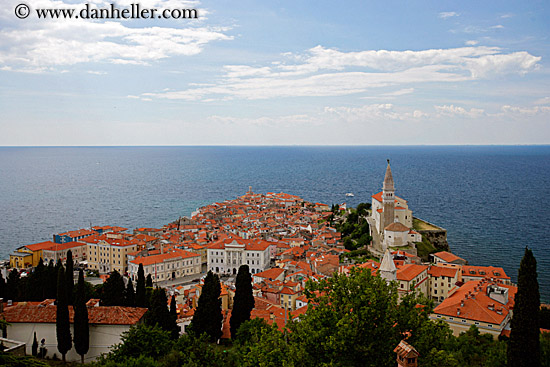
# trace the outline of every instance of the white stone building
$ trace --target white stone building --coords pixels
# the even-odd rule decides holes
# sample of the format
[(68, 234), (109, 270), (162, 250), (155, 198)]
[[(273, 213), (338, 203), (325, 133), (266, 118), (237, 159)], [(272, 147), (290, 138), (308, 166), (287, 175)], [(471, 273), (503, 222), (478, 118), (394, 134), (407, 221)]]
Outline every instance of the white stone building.
[(216, 242), (209, 246), (207, 252), (207, 259), (208, 269), (215, 273), (222, 274), (237, 274), (238, 270), (241, 265), (248, 265), (252, 275), (266, 270), (269, 266), (271, 258), (270, 243), (263, 240), (249, 240), (228, 238)]

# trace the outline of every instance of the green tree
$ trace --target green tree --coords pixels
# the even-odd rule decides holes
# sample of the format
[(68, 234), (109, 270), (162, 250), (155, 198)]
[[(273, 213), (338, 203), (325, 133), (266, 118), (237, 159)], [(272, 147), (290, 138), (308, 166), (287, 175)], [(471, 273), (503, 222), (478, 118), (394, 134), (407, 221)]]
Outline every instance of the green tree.
[(233, 307), (230, 320), (230, 330), (232, 338), (236, 336), (237, 331), (243, 322), (250, 320), (250, 315), (255, 303), (252, 290), (252, 279), (248, 265), (240, 265), (236, 280), (236, 288), (235, 295), (233, 299)]
[(2, 298), (6, 299), (6, 283), (1, 273), (0, 274), (0, 298)]
[(46, 278), (45, 291), (45, 298), (50, 299), (55, 299), (57, 296), (57, 277), (59, 268), (55, 265), (53, 259), (50, 261), (46, 270), (46, 274), (45, 280)]
[(151, 274), (148, 274), (146, 278), (146, 288), (151, 288), (153, 287), (153, 283)]
[(177, 323), (177, 311), (176, 298), (174, 294), (171, 298), (170, 307), (169, 311), (172, 319), (173, 320), (172, 327), (173, 325), (172, 336), (175, 339), (179, 338), (180, 328)]
[(209, 336), (209, 340), (213, 342), (217, 341), (221, 337), (222, 331), (223, 314), (222, 316), (220, 293), (221, 295), (221, 288), (218, 276), (209, 271), (206, 277), (191, 324), (191, 328), (195, 335), (199, 336), (205, 333)]
[(173, 343), (170, 337), (170, 333), (162, 329), (158, 326), (152, 326), (145, 324), (138, 324), (133, 326), (126, 332), (122, 333), (121, 343), (115, 345), (110, 353), (99, 360), (100, 364), (109, 361), (117, 363), (122, 363), (127, 359), (131, 358), (148, 357), (152, 358), (156, 360), (164, 356), (171, 350)]
[(289, 347), (285, 340), (284, 334), (280, 332), (276, 324), (268, 325), (263, 319), (257, 318), (243, 323), (236, 333), (235, 340), (237, 341), (238, 355), (238, 366), (277, 366), (292, 365), (289, 356)]
[(132, 307), (136, 306), (135, 298), (135, 294), (133, 284), (131, 280), (132, 279), (128, 279), (124, 294), (125, 305), (128, 306)]
[(124, 296), (125, 292), (125, 288), (124, 281), (121, 275), (116, 271), (111, 272), (109, 277), (103, 285), (101, 301), (103, 305), (108, 306), (124, 306), (125, 304)]
[(20, 277), (20, 272), (16, 269), (12, 269), (9, 273), (7, 278), (6, 287), (6, 297), (8, 300), (19, 301), (20, 285), (21, 278)]
[(511, 332), (508, 347), (508, 367), (515, 367), (526, 366), (533, 367), (537, 367), (541, 365), (540, 355), (539, 322), (540, 297), (537, 277), (536, 260), (531, 250), (526, 248), (518, 273), (518, 288), (515, 298), (515, 302), (511, 324)]
[(234, 362), (232, 353), (224, 350), (223, 351), (215, 345), (209, 343), (207, 334), (204, 334), (200, 337), (184, 334), (177, 341), (172, 351), (161, 360), (161, 367), (183, 366), (181, 367), (203, 367), (201, 366), (223, 367), (240, 366)]
[(57, 289), (56, 325), (57, 347), (62, 356), (62, 360), (65, 362), (66, 353), (72, 348), (72, 343), (70, 329), (70, 325), (68, 305), (67, 297), (66, 282), (64, 267), (61, 265), (58, 270)]
[(295, 364), (307, 366), (331, 365), (391, 366), (395, 365), (395, 356), (393, 349), (403, 337), (395, 326), (397, 322), (396, 312), (397, 308), (397, 290), (394, 284), (388, 285), (382, 278), (372, 276), (370, 271), (353, 268), (349, 276), (337, 274), (330, 278), (317, 282), (308, 281), (305, 292), (314, 308), (310, 307), (305, 315), (301, 316), (299, 322), (293, 321), (289, 326), (291, 331), (290, 336), (291, 354)]
[(147, 307), (146, 290), (145, 278), (143, 266), (140, 262), (137, 275), (136, 291), (135, 298), (135, 302), (137, 307)]
[(65, 272), (66, 280), (66, 286), (68, 303), (69, 305), (73, 305), (74, 293), (74, 263), (71, 249), (67, 251), (66, 268)]
[(84, 363), (84, 357), (89, 349), (89, 324), (88, 313), (86, 303), (87, 302), (86, 295), (86, 288), (82, 269), (80, 269), (79, 274), (75, 297), (74, 308), (74, 344), (76, 352), (81, 356), (81, 362)]
[(38, 342), (36, 334), (36, 332), (34, 332), (34, 334), (32, 346), (31, 350), (32, 356), (36, 357), (38, 354)]
[(178, 335), (174, 335), (174, 331), (177, 326), (175, 318), (172, 317), (168, 308), (167, 298), (165, 290), (162, 288), (156, 287), (152, 292), (149, 309), (145, 315), (145, 323), (151, 326), (157, 325), (167, 332), (171, 333), (170, 335), (176, 340)]

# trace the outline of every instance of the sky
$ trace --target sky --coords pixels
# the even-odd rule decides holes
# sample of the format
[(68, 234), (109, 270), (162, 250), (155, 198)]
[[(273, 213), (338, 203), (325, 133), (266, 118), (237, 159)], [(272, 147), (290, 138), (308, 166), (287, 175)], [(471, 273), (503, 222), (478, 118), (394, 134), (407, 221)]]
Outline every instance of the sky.
[[(0, 146), (211, 145), (351, 145), (550, 144), (550, 2), (546, 1), (365, 1), (330, 2), (326, 1), (126, 0), (3, 0), (0, 12)], [(108, 8), (112, 2), (121, 10), (139, 2), (140, 8), (170, 9), (197, 9), (198, 19), (38, 19), (35, 9), (93, 9)], [(20, 20), (16, 15), (16, 6), (23, 3), (30, 7), (29, 17)]]

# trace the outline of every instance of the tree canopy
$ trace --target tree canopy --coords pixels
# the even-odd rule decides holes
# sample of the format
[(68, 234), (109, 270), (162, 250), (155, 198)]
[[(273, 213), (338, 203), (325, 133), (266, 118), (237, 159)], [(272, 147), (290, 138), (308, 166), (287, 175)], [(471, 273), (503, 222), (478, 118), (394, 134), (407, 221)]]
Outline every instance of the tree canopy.
[(233, 301), (233, 307), (230, 320), (230, 326), (231, 338), (235, 337), (240, 326), (244, 322), (250, 320), (250, 315), (255, 303), (252, 291), (252, 279), (248, 265), (240, 265), (236, 280), (236, 289)]
[(540, 298), (539, 287), (537, 277), (537, 265), (536, 260), (531, 250), (526, 248), (518, 273), (518, 289), (516, 294), (512, 320), (511, 321), (511, 331), (508, 350), (508, 367), (524, 366), (537, 367), (541, 365), (540, 354), (540, 342), (539, 338), (540, 332), (539, 320)]
[(72, 342), (70, 330), (70, 325), (67, 294), (66, 285), (66, 279), (64, 267), (61, 264), (58, 271), (57, 292), (56, 323), (57, 348), (61, 355), (64, 362), (66, 354), (72, 347)]
[(217, 341), (222, 335), (222, 327), (223, 317), (221, 307), (221, 298), (220, 300), (221, 288), (218, 276), (209, 271), (206, 276), (194, 315), (192, 320), (191, 327), (192, 331), (198, 336), (204, 333), (206, 333), (212, 342)]

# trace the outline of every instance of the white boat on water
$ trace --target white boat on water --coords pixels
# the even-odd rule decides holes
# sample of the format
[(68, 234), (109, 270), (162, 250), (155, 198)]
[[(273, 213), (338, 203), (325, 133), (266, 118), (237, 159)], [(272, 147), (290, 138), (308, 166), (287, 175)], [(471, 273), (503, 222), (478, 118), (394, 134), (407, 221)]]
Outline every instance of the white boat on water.
[(345, 196), (348, 197), (354, 197), (354, 194), (352, 193), (346, 193)]

